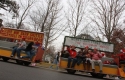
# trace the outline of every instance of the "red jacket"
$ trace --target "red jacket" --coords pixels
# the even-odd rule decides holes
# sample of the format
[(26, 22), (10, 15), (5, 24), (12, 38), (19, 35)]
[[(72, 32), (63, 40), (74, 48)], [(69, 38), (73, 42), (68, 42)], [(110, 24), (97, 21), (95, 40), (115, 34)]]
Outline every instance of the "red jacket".
[(98, 53), (93, 53), (89, 54), (93, 57), (91, 58), (95, 60), (100, 60), (101, 57), (102, 59), (102, 55), (101, 54), (97, 52)]
[(123, 53), (125, 53), (125, 49), (123, 49), (119, 50)]
[(77, 54), (76, 50), (68, 48), (67, 49), (70, 55), (70, 57), (75, 58)]
[(120, 60), (125, 60), (125, 53), (119, 53), (118, 55)]

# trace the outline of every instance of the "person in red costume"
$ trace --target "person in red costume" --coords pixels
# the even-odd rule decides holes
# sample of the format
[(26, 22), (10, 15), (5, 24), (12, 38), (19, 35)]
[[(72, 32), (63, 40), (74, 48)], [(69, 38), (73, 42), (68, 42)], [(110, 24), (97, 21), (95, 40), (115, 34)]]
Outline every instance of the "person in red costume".
[[(70, 68), (70, 64), (72, 69), (73, 67), (74, 69), (75, 64), (77, 63), (77, 59), (76, 58), (77, 53), (75, 49), (75, 46), (67, 46), (67, 50), (69, 53), (68, 61), (67, 68)], [(71, 61), (72, 62), (72, 66), (71, 63)]]
[(125, 49), (123, 49), (125, 48), (121, 49), (119, 55), (118, 53), (120, 64), (125, 64)]

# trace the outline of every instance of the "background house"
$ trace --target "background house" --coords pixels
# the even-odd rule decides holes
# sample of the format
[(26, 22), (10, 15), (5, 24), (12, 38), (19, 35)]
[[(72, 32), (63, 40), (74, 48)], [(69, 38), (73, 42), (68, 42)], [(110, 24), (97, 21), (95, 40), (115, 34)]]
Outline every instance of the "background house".
[(76, 36), (78, 38), (88, 39), (93, 40), (95, 39), (90, 35), (88, 34), (81, 34)]

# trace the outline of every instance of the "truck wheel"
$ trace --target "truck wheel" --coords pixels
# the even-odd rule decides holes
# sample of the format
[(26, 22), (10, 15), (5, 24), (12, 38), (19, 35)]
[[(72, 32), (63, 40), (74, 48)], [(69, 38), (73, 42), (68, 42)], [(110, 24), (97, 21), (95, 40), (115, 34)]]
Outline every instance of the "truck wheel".
[(25, 66), (29, 66), (31, 62), (23, 62)]
[(7, 62), (9, 59), (10, 58), (2, 57), (3, 61)]
[(75, 74), (76, 70), (68, 69), (67, 68), (67, 72), (70, 74)]

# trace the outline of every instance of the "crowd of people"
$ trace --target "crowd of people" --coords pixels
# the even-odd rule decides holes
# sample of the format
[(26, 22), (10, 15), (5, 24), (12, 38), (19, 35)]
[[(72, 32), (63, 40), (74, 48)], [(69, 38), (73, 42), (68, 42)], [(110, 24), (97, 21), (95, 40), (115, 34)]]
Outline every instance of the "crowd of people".
[[(68, 61), (67, 68), (73, 68), (74, 68), (75, 64), (80, 65), (81, 62), (83, 62), (83, 64), (84, 70), (88, 70), (89, 72), (90, 68), (90, 63), (92, 66), (92, 71), (95, 72), (95, 65), (94, 67), (95, 63), (96, 62), (99, 64), (100, 68), (100, 72), (102, 72), (102, 61), (99, 59), (103, 57), (101, 53), (95, 48), (93, 51), (89, 50), (89, 47), (87, 46), (83, 49), (82, 47), (80, 50), (79, 52), (78, 50), (78, 55), (76, 49), (75, 51), (75, 46), (67, 46), (67, 50), (69, 53)], [(72, 65), (71, 62), (71, 60), (72, 61)], [(70, 66), (71, 63), (71, 67)]]
[[(124, 48), (120, 50), (120, 52), (115, 56), (119, 56), (119, 63), (121, 64), (125, 64), (125, 46)], [(121, 67), (121, 66), (120, 65), (120, 67)]]
[[(116, 61), (113, 61), (109, 62), (111, 61), (106, 61), (102, 62), (101, 58), (104, 57), (106, 57), (106, 53), (105, 52), (101, 52), (95, 48), (92, 50), (91, 48), (90, 50), (88, 46), (87, 46), (84, 48), (82, 48), (78, 51), (76, 51), (75, 46), (65, 46), (68, 48), (64, 51), (62, 51), (62, 55), (60, 56), (65, 57), (69, 58), (68, 59), (67, 70), (68, 68), (72, 68), (72, 70), (75, 66), (76, 65), (80, 65), (82, 62), (85, 71), (88, 70), (86, 71), (90, 71), (90, 67), (92, 67), (92, 71), (95, 72), (95, 63), (98, 63), (100, 68), (100, 71), (98, 72), (102, 73), (103, 71), (102, 70), (103, 64), (107, 64), (118, 65), (114, 62)], [(125, 63), (125, 49), (120, 50), (122, 51), (117, 55), (119, 57), (120, 61), (120, 63)]]

